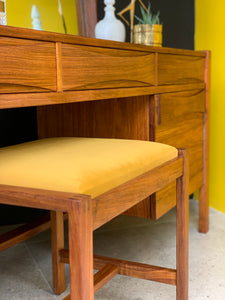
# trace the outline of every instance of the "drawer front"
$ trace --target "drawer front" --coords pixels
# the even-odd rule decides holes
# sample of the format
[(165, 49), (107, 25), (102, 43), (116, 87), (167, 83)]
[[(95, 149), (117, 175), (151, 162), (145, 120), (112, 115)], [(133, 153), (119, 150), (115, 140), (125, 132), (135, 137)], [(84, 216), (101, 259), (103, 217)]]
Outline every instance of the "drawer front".
[(173, 128), (168, 128), (168, 132), (166, 134), (164, 129), (159, 128), (156, 133), (156, 141), (159, 142), (171, 145), (178, 148), (188, 148), (189, 152), (189, 157), (190, 167), (189, 172), (190, 176), (189, 189), (189, 194), (193, 193), (199, 188), (200, 188), (203, 182), (203, 115), (197, 115), (189, 120), (184, 120), (184, 124), (177, 123), (177, 126)]
[(203, 132), (205, 104), (205, 91), (193, 92), (188, 92), (174, 93), (161, 95), (156, 107), (158, 118), (156, 126), (155, 139), (156, 141), (168, 144), (180, 148), (189, 148), (190, 170), (190, 178), (189, 193), (192, 193), (202, 185), (203, 179)]
[(14, 93), (29, 92), (52, 91), (56, 91), (56, 59), (54, 43), (43, 42), (8, 38), (0, 38), (0, 93)]
[(180, 55), (164, 54), (158, 54), (158, 84), (161, 85), (182, 84), (195, 83), (199, 83), (204, 82), (204, 58), (200, 57)]
[(130, 87), (149, 86), (154, 85), (154, 54), (150, 53), (112, 49), (93, 47), (86, 47), (63, 44), (62, 47), (62, 78), (63, 90), (97, 89), (106, 88)]
[(157, 220), (158, 219), (166, 213), (176, 205), (176, 182), (174, 181), (156, 193), (150, 196), (150, 216), (153, 220)]
[(159, 95), (156, 102), (156, 114), (159, 119), (157, 121), (158, 125), (160, 122), (161, 128), (166, 128), (167, 126), (172, 127), (178, 122), (183, 122), (184, 118), (190, 117), (196, 113), (205, 113), (205, 90), (191, 90), (193, 91), (179, 92), (164, 94)]

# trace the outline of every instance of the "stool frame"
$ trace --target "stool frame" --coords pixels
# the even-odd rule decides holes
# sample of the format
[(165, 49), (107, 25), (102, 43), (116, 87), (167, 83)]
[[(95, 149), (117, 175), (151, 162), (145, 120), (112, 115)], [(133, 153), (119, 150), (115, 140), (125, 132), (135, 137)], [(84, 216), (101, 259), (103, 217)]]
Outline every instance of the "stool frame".
[[(70, 276), (71, 294), (63, 299), (68, 300), (94, 300), (94, 292), (100, 288), (107, 282), (117, 274), (126, 275), (169, 284), (176, 285), (176, 300), (188, 300), (188, 230), (189, 208), (188, 185), (188, 156), (187, 151), (183, 149), (179, 149), (179, 156), (103, 194), (92, 199), (90, 196), (81, 194), (60, 192), (12, 186), (0, 185), (0, 203), (5, 204), (49, 210), (51, 211), (53, 283), (53, 289), (56, 294), (62, 293), (65, 289), (65, 284), (64, 263), (70, 263)], [(151, 194), (161, 189), (174, 180), (177, 182), (177, 203), (176, 203), (177, 215), (176, 269), (172, 269), (98, 256), (93, 256), (93, 231), (138, 203)], [(63, 225), (64, 213), (68, 213), (69, 235), (69, 250), (64, 249), (64, 229)], [(38, 228), (37, 232), (47, 228), (49, 224), (48, 218), (43, 226)], [(30, 235), (23, 235), (22, 240), (35, 234), (35, 228)], [(99, 269), (98, 273), (95, 274), (93, 279), (93, 268)], [(14, 233), (11, 245), (16, 243)], [(10, 237), (5, 248), (10, 247)], [(19, 238), (17, 242), (21, 241)]]

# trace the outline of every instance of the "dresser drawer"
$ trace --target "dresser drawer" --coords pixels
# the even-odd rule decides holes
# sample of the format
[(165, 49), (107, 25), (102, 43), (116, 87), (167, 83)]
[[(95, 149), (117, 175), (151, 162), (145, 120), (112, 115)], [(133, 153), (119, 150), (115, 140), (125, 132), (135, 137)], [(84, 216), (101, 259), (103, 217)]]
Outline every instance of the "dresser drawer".
[(176, 122), (183, 122), (185, 118), (192, 118), (193, 114), (200, 113), (205, 113), (205, 90), (190, 90), (192, 91), (178, 92), (169, 93), (158, 95), (156, 103), (156, 114), (159, 118), (157, 122), (159, 124), (163, 127), (171, 127), (176, 126)]
[(158, 72), (158, 81), (157, 79), (159, 85), (184, 84), (191, 83), (199, 83), (204, 82), (204, 57), (190, 56), (181, 55), (163, 54), (158, 54), (158, 66), (157, 64)]
[(14, 93), (29, 92), (52, 91), (56, 91), (56, 68), (55, 47), (54, 43), (34, 41), (22, 39), (8, 38), (0, 38), (0, 93)]
[(205, 91), (193, 91), (189, 92), (180, 92), (161, 95), (156, 104), (156, 113), (158, 117), (156, 121), (155, 134), (155, 141), (171, 145), (178, 148), (188, 148), (189, 152), (190, 170), (190, 176), (189, 193), (192, 193), (202, 185), (203, 179), (203, 129), (204, 123), (205, 101)]
[(76, 45), (62, 44), (62, 78), (63, 90), (99, 89), (104, 88), (135, 87), (146, 86), (150, 86), (154, 85), (154, 67), (154, 54), (136, 51), (132, 51), (112, 49), (94, 47), (74, 46)]

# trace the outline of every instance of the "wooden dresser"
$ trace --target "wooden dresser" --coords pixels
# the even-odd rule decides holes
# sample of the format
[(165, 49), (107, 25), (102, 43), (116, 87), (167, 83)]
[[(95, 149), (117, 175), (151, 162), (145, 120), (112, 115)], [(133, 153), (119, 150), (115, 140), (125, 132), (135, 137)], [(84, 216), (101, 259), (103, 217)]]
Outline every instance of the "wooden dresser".
[[(29, 106), (37, 106), (38, 130), (39, 138), (58, 136), (108, 137), (119, 138), (149, 140), (170, 144), (177, 147), (189, 148), (190, 158), (190, 195), (200, 188), (199, 231), (208, 232), (208, 174), (209, 90), (209, 66), (210, 56), (208, 51), (201, 52), (186, 50), (153, 47), (107, 41), (11, 27), (1, 26), (0, 31), (0, 109)], [(145, 200), (141, 204), (127, 213), (157, 219), (175, 205), (175, 184)]]

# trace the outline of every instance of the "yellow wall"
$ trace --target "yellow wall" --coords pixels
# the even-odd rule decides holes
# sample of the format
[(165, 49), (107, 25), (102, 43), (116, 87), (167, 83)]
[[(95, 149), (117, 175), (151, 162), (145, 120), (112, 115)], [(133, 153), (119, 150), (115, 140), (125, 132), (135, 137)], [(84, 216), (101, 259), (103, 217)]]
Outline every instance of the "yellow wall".
[(209, 187), (209, 192), (210, 206), (215, 208), (225, 213), (225, 92), (224, 94), (225, 86), (225, 20), (224, 16), (225, 12), (225, 0), (196, 0), (195, 3), (196, 14), (195, 45), (196, 50), (200, 50), (207, 49), (211, 50), (212, 59), (211, 66), (211, 93), (210, 140), (210, 174), (209, 178), (210, 182)]
[[(43, 30), (47, 31), (51, 31), (63, 33), (64, 31), (60, 15), (58, 12), (58, 0), (6, 0), (7, 20), (7, 25), (12, 26), (23, 27), (28, 28), (32, 28), (31, 10), (33, 4), (37, 6), (39, 12)], [(66, 23), (67, 30), (69, 34), (77, 34), (78, 30), (77, 31), (76, 11), (75, 4), (75, 0), (61, 0), (62, 4), (63, 11)]]

